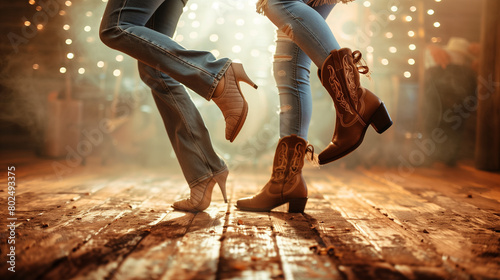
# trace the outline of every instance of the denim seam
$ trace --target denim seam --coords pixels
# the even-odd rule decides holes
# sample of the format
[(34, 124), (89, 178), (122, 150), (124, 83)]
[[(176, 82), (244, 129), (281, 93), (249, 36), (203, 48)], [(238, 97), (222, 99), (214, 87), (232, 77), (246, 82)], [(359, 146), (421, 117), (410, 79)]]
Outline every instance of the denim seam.
[(146, 43), (150, 46), (151, 46), (175, 59), (184, 64), (191, 67), (201, 71), (202, 72), (213, 78), (217, 77), (213, 75), (209, 72), (204, 69), (197, 66), (193, 64), (187, 62), (182, 59), (181, 59), (174, 55), (172, 53), (158, 45), (153, 42), (149, 41), (146, 39), (136, 35), (118, 26), (117, 28), (122, 32), (126, 34), (136, 38)]
[(298, 45), (294, 43), (295, 45), (294, 51), (295, 51), (293, 59), (293, 65), (294, 65), (293, 69), (293, 73), (294, 79), (296, 83), (295, 85), (295, 89), (297, 93), (298, 109), (297, 107), (298, 113), (298, 119), (296, 124), (298, 129), (297, 130), (297, 135), (299, 135), (302, 127), (302, 120), (301, 99), (299, 87), (299, 82), (297, 78), (297, 73), (299, 49)]

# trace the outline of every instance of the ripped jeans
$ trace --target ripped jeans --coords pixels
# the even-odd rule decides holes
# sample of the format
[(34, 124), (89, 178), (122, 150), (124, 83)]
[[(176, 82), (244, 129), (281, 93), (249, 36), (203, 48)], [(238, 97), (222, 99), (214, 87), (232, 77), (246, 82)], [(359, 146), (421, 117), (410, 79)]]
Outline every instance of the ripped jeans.
[(310, 84), (310, 70), (311, 60), (320, 68), (331, 51), (340, 47), (325, 20), (335, 5), (334, 4), (311, 7), (306, 4), (307, 0), (268, 0), (268, 4), (264, 11), (266, 16), (278, 27), (277, 34), (276, 51), (274, 57), (273, 70), (280, 97), (280, 138), (293, 134), (297, 135), (307, 140), (307, 135), (312, 113), (312, 98)]
[(109, 0), (104, 13), (100, 28), (100, 38), (107, 46), (125, 53), (138, 60), (139, 73), (143, 81), (151, 88), (155, 102), (163, 120), (167, 133), (184, 175), (191, 188), (200, 182), (226, 170), (226, 165), (213, 149), (208, 131), (200, 114), (184, 86), (188, 87), (207, 100), (210, 100), (215, 88), (229, 66), (231, 62), (228, 58), (217, 59), (209, 52), (186, 49), (172, 39), (179, 19), (187, 0)]

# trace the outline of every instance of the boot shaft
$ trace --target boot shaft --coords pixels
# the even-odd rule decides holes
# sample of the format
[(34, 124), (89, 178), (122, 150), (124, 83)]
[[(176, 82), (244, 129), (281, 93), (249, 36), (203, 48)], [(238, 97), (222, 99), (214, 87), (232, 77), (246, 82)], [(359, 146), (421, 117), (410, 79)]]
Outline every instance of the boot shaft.
[(327, 58), (318, 72), (321, 81), (323, 85), (327, 90), (333, 99), (337, 115), (341, 125), (347, 128), (360, 121), (364, 126), (366, 121), (362, 117), (365, 112), (365, 98), (366, 90), (360, 86), (360, 72), (364, 74), (368, 73), (368, 67), (364, 66), (359, 66), (362, 54), (358, 51), (353, 53), (349, 48), (345, 48), (338, 50), (333, 50)]
[(295, 135), (290, 135), (292, 136), (287, 136), (280, 139), (277, 146), (273, 163), (273, 169), (271, 179), (273, 182), (284, 184), (291, 177), (300, 173), (304, 164), (304, 160), (307, 148), (307, 142), (302, 138)]

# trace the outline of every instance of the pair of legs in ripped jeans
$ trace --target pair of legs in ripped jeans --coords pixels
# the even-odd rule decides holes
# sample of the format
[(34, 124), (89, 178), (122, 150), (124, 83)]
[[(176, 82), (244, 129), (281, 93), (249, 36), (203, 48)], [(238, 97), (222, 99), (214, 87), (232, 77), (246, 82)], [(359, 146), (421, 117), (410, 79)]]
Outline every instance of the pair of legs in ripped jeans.
[(208, 131), (198, 110), (191, 99), (184, 85), (188, 87), (207, 100), (211, 99), (217, 85), (232, 62), (228, 58), (217, 59), (209, 52), (203, 51), (187, 50), (172, 39), (179, 19), (187, 0), (109, 0), (101, 23), (100, 34), (101, 40), (110, 47), (123, 52), (137, 59), (139, 71), (141, 78), (152, 90), (153, 96), (162, 118), (170, 140), (184, 175), (191, 188), (200, 182), (227, 170), (226, 164), (216, 153), (213, 148)]
[(339, 49), (340, 47), (325, 20), (336, 4), (329, 4), (313, 7), (306, 4), (307, 0), (269, 0), (264, 10), (265, 15), (278, 27), (276, 47), (273, 66), (274, 75), (277, 85), (281, 103), (280, 118), (280, 138), (294, 134), (307, 140), (308, 129), (312, 113), (312, 101), (311, 90), (309, 81), (311, 60), (320, 68), (332, 49)]

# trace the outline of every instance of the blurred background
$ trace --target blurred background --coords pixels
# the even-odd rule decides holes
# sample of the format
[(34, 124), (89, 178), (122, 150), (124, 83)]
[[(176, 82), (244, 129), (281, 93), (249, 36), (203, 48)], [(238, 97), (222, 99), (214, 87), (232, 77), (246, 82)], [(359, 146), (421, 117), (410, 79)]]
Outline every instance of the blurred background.
[[(28, 151), (44, 158), (65, 159), (75, 164), (109, 165), (115, 163), (129, 163), (178, 169), (178, 165), (149, 90), (140, 80), (134, 59), (106, 47), (98, 38), (99, 23), (107, 1), (103, 0), (24, 0), (20, 1), (1, 1), (0, 27), (2, 31), (0, 73), (0, 142), (2, 153), (14, 159), (16, 154)], [(363, 77), (362, 84), (383, 99), (396, 124), (381, 137), (369, 129), (364, 144), (350, 156), (333, 164), (350, 167), (380, 165), (390, 167), (425, 166), (439, 162), (452, 166), (458, 163), (474, 165), (476, 137), (477, 87), (484, 0), (394, 0), (390, 1), (358, 0), (348, 5), (338, 4), (327, 20), (341, 46), (359, 49), (371, 70), (371, 78)], [(279, 131), (279, 100), (272, 72), (272, 63), (275, 46), (275, 28), (267, 18), (255, 12), (255, 0), (189, 0), (174, 39), (189, 49), (211, 50), (216, 57), (227, 57), (243, 63), (249, 75), (260, 87), (256, 92), (244, 83), (242, 87), (250, 106), (247, 121), (236, 141), (231, 144), (224, 139), (224, 119), (216, 105), (191, 92), (192, 98), (202, 113), (217, 151), (233, 169), (249, 166), (268, 167), (271, 163)], [(330, 142), (335, 122), (335, 112), (331, 99), (317, 78), (317, 68), (313, 65), (311, 72), (314, 111), (308, 140), (320, 151)], [(498, 87), (485, 76), (484, 81)]]

